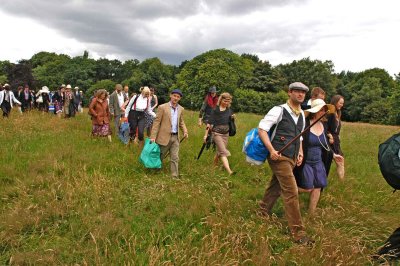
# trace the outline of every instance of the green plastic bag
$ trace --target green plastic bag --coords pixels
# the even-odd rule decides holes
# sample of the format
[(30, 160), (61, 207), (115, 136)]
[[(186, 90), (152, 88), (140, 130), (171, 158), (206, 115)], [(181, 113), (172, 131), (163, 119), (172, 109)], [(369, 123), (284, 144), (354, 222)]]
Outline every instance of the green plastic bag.
[(146, 138), (144, 146), (139, 158), (139, 161), (143, 164), (145, 168), (160, 169), (162, 164), (160, 156), (160, 148), (158, 144), (154, 142), (150, 142), (150, 138)]

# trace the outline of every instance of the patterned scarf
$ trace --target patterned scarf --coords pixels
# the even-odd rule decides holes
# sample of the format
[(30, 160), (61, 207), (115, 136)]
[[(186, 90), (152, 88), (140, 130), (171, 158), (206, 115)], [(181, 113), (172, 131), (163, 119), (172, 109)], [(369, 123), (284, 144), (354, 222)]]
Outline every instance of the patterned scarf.
[(289, 107), (293, 113), (297, 116), (299, 116), (301, 113), (301, 109), (299, 105), (297, 108), (295, 108), (291, 105), (289, 100), (286, 101), (288, 102), (286, 102)]

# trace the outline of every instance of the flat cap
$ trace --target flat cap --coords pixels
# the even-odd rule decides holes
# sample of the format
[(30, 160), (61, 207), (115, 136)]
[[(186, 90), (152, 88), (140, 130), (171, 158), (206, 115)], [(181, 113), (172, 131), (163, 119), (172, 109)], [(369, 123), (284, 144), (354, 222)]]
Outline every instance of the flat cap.
[(179, 89), (175, 89), (173, 90), (172, 90), (171, 94), (177, 94), (181, 96), (182, 98), (183, 95), (181, 90)]
[(307, 92), (309, 91), (309, 88), (307, 86), (300, 82), (293, 82), (295, 83), (291, 83), (289, 86), (289, 90), (294, 90), (292, 89), (301, 90)]

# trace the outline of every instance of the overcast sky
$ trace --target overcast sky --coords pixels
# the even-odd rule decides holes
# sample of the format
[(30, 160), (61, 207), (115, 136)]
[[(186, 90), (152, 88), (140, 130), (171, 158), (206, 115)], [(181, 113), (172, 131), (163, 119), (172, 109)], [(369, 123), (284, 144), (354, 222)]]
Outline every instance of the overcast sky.
[(1, 39), (0, 60), (9, 60), (13, 62), (22, 59), (28, 59), (37, 52), (44, 51), (67, 54), (71, 56), (82, 55), (84, 50), (88, 50), (91, 57), (96, 59), (100, 57), (123, 60), (135, 58), (141, 60), (152, 57), (158, 57), (165, 63), (178, 65), (182, 62), (211, 49), (226, 48), (239, 54), (246, 53), (255, 54), (274, 65), (308, 57), (312, 59), (329, 60), (333, 61), (336, 73), (342, 70), (359, 71), (374, 67), (385, 68), (391, 75), (400, 73), (400, 14), (400, 1), (392, 0), (318, 0), (147, 0), (1, 0), (0, 9), (0, 27)]

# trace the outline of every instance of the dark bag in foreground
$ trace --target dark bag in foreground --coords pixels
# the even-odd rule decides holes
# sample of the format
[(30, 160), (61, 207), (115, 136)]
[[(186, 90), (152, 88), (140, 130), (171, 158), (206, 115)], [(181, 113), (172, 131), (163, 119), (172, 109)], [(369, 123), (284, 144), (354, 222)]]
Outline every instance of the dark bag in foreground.
[(387, 183), (395, 189), (398, 190), (400, 189), (400, 133), (394, 135), (384, 142), (379, 145), (378, 160), (381, 172)]
[(146, 138), (145, 143), (145, 144), (141, 153), (139, 160), (146, 168), (150, 168), (157, 169), (161, 168), (162, 164), (160, 156), (160, 148), (158, 144), (154, 142), (150, 142), (150, 138)]
[(400, 228), (397, 228), (389, 238), (388, 238), (383, 247), (381, 247), (377, 253), (377, 255), (373, 255), (375, 259), (380, 259), (380, 258), (388, 260), (399, 259), (400, 259)]

